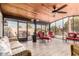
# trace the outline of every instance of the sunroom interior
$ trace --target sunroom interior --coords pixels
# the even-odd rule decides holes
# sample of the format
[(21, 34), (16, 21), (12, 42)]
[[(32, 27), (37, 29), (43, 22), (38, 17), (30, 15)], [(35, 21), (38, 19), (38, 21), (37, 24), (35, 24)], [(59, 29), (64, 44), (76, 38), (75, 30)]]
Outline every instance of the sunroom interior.
[(30, 55), (35, 56), (68, 56), (79, 55), (79, 45), (78, 47), (79, 41), (79, 4), (75, 3), (18, 3), (20, 4), (16, 3), (4, 3), (0, 4), (0, 39), (4, 38), (6, 40), (5, 36), (9, 40), (11, 53), (9, 54), (4, 54), (2, 55), (6, 55), (23, 56), (32, 56)]

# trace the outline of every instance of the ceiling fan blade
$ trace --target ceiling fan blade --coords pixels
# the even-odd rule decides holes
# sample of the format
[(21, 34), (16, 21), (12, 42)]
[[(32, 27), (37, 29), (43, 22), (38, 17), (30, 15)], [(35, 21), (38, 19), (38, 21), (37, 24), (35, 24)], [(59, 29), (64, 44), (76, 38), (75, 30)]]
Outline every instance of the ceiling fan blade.
[(68, 4), (64, 4), (64, 5), (57, 9), (51, 12), (56, 12), (66, 7), (67, 5)]
[(68, 12), (62, 11), (57, 11), (57, 13), (66, 13)]

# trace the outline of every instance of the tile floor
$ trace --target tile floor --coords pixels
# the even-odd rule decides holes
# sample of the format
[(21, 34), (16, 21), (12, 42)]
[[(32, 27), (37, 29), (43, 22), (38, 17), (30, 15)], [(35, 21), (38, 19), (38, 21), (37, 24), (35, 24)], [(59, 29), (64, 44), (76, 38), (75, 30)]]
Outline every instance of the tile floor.
[(52, 38), (52, 40), (48, 42), (49, 41), (44, 41), (38, 40), (37, 43), (33, 43), (32, 41), (24, 42), (20, 42), (29, 50), (31, 50), (33, 56), (70, 56), (71, 55), (70, 50), (70, 44), (65, 42), (64, 41), (60, 39)]

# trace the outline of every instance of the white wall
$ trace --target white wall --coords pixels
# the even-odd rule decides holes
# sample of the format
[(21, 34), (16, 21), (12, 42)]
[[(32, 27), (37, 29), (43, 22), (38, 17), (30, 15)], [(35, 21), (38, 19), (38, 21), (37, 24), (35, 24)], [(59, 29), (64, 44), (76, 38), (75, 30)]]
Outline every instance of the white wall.
[(2, 37), (2, 29), (3, 31), (2, 22), (2, 14), (0, 10), (0, 37)]

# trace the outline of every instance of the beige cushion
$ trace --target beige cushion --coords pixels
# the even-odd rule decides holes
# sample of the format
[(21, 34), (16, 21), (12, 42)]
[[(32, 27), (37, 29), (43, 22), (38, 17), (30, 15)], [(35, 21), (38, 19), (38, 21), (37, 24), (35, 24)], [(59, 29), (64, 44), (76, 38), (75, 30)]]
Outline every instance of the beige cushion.
[(14, 42), (10, 42), (12, 53), (12, 55), (14, 55), (23, 51), (27, 49), (18, 41), (12, 41)]

